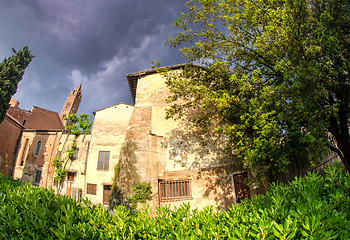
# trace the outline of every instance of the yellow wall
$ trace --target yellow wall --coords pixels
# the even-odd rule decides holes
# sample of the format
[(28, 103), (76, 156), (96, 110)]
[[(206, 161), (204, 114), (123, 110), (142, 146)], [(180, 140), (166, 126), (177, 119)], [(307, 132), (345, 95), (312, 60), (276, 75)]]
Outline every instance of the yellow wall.
[[(126, 132), (133, 109), (133, 106), (122, 103), (95, 112), (95, 117), (93, 126), (91, 143), (88, 155), (88, 159), (86, 171), (86, 183), (97, 184), (97, 195), (86, 194), (87, 198), (91, 199), (92, 203), (97, 204), (103, 202), (103, 184), (112, 184), (112, 179), (114, 175), (114, 169), (118, 161), (121, 147), (125, 139)], [(99, 151), (110, 151), (109, 171), (97, 170)]]

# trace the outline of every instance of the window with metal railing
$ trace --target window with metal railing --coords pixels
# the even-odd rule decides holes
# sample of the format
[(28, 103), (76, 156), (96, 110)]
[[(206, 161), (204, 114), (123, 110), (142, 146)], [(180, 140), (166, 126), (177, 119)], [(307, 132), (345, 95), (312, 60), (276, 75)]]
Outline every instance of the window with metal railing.
[(187, 179), (188, 180), (159, 180), (159, 198), (161, 202), (168, 201), (173, 201), (188, 200), (192, 199), (191, 192), (191, 180)]

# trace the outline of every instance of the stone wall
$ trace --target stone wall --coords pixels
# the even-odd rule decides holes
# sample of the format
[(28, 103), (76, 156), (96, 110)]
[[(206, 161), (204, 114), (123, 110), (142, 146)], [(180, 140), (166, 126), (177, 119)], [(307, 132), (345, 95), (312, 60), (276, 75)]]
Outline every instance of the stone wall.
[[(154, 72), (147, 74), (142, 73), (138, 77), (134, 110), (127, 130), (126, 137), (119, 159), (120, 171), (116, 184), (121, 192), (119, 201), (124, 202), (134, 194), (132, 188), (136, 184), (144, 181), (150, 183), (152, 188), (152, 199), (148, 202), (154, 213), (157, 206), (162, 205), (169, 205), (173, 208), (185, 202), (189, 202), (192, 208), (202, 208), (206, 206), (215, 206), (219, 209), (226, 209), (235, 202), (233, 174), (245, 172), (235, 164), (236, 157), (232, 154), (227, 154), (224, 147), (226, 139), (210, 130), (210, 134), (206, 134), (192, 125), (186, 119), (180, 120), (165, 119), (166, 109), (171, 104), (166, 101), (170, 93), (161, 74)], [(187, 186), (191, 186), (191, 199), (172, 201), (165, 201), (159, 197), (159, 184), (163, 184), (163, 181), (186, 181)], [(137, 73), (131, 75), (134, 82)], [(255, 186), (254, 191), (259, 187)]]

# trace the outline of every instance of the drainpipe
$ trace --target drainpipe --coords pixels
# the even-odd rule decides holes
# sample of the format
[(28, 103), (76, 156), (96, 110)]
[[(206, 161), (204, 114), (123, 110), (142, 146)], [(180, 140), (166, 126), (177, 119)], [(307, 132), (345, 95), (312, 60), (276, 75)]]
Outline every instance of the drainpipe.
[(49, 187), (48, 186), (48, 179), (50, 168), (50, 167), (52, 160), (52, 156), (54, 149), (56, 145), (56, 143), (57, 137), (59, 132), (57, 130), (55, 137), (54, 144), (53, 142), (53, 147), (52, 147), (49, 159), (49, 162), (47, 170), (46, 179), (46, 184), (45, 188)]
[(92, 135), (89, 142), (87, 142), (86, 157), (85, 156), (84, 172), (84, 176), (85, 174), (84, 179), (83, 190), (85, 197), (86, 195), (86, 185), (87, 173), (87, 169), (88, 155), (89, 151), (90, 143), (92, 139)]

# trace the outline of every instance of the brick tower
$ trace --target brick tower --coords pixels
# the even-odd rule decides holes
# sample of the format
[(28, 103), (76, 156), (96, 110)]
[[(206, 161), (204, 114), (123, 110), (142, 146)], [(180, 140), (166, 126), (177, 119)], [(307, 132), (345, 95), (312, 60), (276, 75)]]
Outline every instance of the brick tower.
[(64, 126), (68, 125), (67, 120), (63, 119), (66, 117), (71, 113), (77, 113), (81, 100), (82, 97), (81, 92), (81, 88), (82, 84), (79, 84), (79, 86), (75, 88), (75, 89), (71, 91), (67, 98), (60, 115), (60, 119), (61, 119)]

